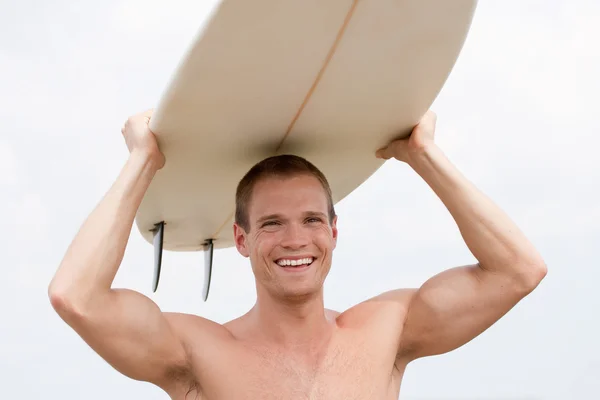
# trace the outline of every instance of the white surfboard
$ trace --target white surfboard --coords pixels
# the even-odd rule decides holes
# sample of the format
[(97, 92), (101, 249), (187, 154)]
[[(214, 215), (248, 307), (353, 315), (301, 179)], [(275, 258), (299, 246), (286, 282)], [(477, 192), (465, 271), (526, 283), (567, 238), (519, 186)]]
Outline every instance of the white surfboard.
[(476, 6), (477, 0), (222, 0), (207, 19), (178, 66), (155, 111), (150, 125), (166, 158), (165, 167), (156, 174), (136, 215), (136, 224), (143, 237), (161, 250), (190, 251), (210, 249), (221, 248), (233, 246), (233, 222), (236, 185), (248, 169), (263, 158), (276, 154), (291, 153), (305, 157), (323, 171), (330, 183), (336, 203), (348, 195), (384, 163), (373, 154), (393, 139), (406, 136), (432, 104), (452, 69), (466, 38)]

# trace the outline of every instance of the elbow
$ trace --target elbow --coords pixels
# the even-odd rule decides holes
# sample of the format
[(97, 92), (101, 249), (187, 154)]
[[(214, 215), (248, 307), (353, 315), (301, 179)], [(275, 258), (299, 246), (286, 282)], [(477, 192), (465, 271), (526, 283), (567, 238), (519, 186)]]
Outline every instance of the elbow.
[(521, 263), (517, 273), (518, 279), (517, 279), (519, 288), (526, 294), (528, 294), (535, 290), (546, 276), (548, 271), (546, 263), (541, 259), (536, 259), (534, 260)]
[(50, 303), (53, 309), (62, 317), (67, 313), (75, 310), (73, 303), (68, 295), (64, 292), (60, 290), (55, 288), (51, 285), (48, 290), (48, 295)]
[(76, 300), (76, 296), (67, 289), (54, 282), (49, 285), (48, 292), (49, 301), (52, 307), (63, 320), (70, 320), (75, 317), (83, 315), (82, 308), (79, 304), (80, 302)]
[(47, 293), (51, 306), (62, 319), (70, 325), (76, 322), (80, 322), (89, 320), (99, 307), (103, 307), (103, 299), (106, 297), (99, 290), (90, 288), (80, 283), (82, 282), (75, 283), (70, 279), (57, 279), (55, 278), (48, 287)]

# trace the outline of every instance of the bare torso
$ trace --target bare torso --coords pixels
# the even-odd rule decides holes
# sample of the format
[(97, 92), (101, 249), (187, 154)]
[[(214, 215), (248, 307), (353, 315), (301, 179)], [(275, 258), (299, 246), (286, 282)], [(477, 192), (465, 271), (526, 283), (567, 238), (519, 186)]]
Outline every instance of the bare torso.
[(186, 332), (185, 338), (193, 371), (180, 377), (177, 385), (167, 391), (173, 400), (220, 400), (224, 399), (269, 400), (326, 400), (334, 399), (357, 400), (398, 400), (401, 381), (406, 365), (396, 358), (405, 310), (401, 303), (364, 302), (341, 314), (329, 311), (332, 321), (332, 335), (318, 344), (293, 348), (267, 342), (251, 332), (244, 317), (220, 325), (195, 316), (179, 316), (173, 321), (178, 330)]

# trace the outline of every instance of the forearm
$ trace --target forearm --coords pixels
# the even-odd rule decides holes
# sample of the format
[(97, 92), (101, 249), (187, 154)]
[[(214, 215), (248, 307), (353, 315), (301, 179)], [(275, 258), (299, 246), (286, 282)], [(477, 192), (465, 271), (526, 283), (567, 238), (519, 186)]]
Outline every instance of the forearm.
[(414, 153), (410, 157), (409, 164), (426, 182), (438, 196), (452, 215), (468, 247), (483, 269), (490, 271), (515, 274), (515, 276), (526, 276), (530, 273), (535, 274), (539, 271), (527, 270), (543, 265), (541, 258), (535, 248), (510, 218), (495, 204), (460, 173), (456, 167), (452, 164), (438, 147), (432, 144), (425, 149)]
[(109, 291), (122, 260), (137, 210), (146, 191), (156, 171), (151, 159), (142, 153), (132, 153), (127, 161), (116, 180), (104, 197), (83, 224), (68, 249), (50, 286), (50, 293), (84, 305), (95, 294)]

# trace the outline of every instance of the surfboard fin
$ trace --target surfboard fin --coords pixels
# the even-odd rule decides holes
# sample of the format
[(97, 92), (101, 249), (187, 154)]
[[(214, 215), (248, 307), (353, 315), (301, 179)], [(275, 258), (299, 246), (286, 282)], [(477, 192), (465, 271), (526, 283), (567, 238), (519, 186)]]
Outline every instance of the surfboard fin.
[(213, 257), (214, 247), (213, 239), (208, 239), (205, 243), (204, 261), (205, 265), (205, 276), (203, 290), (203, 299), (206, 303), (208, 296), (211, 282), (212, 272)]
[(163, 246), (164, 230), (164, 220), (159, 223), (155, 224), (155, 228), (151, 231), (154, 233), (153, 239), (154, 249), (154, 269), (153, 288), (153, 292), (156, 292), (159, 283), (162, 261)]
[[(164, 221), (156, 224), (152, 231), (153, 233), (154, 257), (154, 269), (153, 284), (152, 288), (153, 292), (156, 292), (159, 283), (162, 263), (162, 259), (164, 235)], [(205, 275), (204, 284), (202, 294), (204, 301), (207, 301), (211, 283), (214, 247), (213, 239), (208, 239), (204, 244), (205, 251), (204, 253)]]

